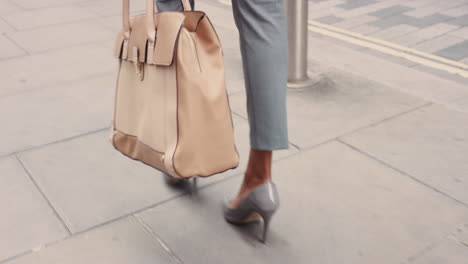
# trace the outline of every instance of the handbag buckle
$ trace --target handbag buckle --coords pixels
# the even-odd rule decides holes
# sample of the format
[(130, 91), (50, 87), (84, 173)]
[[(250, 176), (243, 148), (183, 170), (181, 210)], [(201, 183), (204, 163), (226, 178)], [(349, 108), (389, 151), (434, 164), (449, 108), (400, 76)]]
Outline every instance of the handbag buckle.
[(141, 62), (134, 62), (136, 72), (139, 77), (140, 81), (143, 81), (144, 77), (144, 64)]
[(133, 62), (135, 66), (135, 70), (137, 74), (139, 77), (140, 81), (143, 81), (144, 77), (144, 64), (141, 62), (139, 60), (138, 48), (137, 47), (133, 47)]

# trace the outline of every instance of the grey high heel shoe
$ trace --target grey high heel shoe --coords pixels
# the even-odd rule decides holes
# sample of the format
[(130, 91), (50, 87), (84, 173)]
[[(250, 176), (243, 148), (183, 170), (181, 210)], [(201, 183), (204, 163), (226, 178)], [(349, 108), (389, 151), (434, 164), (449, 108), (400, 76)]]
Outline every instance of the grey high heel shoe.
[(238, 225), (259, 221), (261, 217), (263, 220), (263, 231), (262, 242), (265, 243), (267, 233), (271, 218), (278, 208), (279, 206), (279, 195), (277, 191), (276, 186), (273, 182), (269, 181), (257, 187), (242, 201), (238, 207), (234, 208), (229, 208), (229, 200), (225, 199), (223, 204), (224, 216), (226, 220), (230, 223)]

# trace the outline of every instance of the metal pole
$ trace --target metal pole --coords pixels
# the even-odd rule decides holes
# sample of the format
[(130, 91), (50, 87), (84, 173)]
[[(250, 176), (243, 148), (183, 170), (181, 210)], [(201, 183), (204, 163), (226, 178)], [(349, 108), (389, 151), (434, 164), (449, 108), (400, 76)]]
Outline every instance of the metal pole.
[(289, 59), (288, 74), (288, 88), (302, 88), (310, 86), (315, 82), (309, 78), (307, 72), (308, 26), (308, 0), (286, 0), (287, 4), (286, 3), (288, 26), (288, 55)]

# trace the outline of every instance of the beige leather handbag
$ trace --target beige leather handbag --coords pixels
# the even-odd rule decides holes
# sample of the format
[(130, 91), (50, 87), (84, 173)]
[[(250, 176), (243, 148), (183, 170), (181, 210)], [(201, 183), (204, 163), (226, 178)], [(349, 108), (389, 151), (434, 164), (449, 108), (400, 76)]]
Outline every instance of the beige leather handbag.
[(118, 35), (115, 47), (115, 55), (119, 60), (119, 65), (112, 133), (112, 141), (115, 148), (127, 156), (145, 163), (173, 177), (184, 178), (209, 176), (238, 166), (239, 159), (234, 140), (232, 119), (225, 84), (223, 55), (219, 40), (212, 25), (204, 12), (191, 10), (188, 0), (183, 0), (184, 12), (157, 12), (154, 0), (146, 0), (146, 14), (129, 17), (129, 0), (123, 0), (123, 29)]

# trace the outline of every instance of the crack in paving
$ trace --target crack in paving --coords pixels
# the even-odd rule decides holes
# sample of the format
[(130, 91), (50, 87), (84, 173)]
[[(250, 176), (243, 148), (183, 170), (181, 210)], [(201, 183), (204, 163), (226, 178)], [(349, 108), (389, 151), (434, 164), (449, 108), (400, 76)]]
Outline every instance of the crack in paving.
[(408, 257), (407, 259), (408, 263), (414, 262), (416, 260), (427, 254), (427, 253), (431, 251), (436, 247), (437, 243), (434, 242), (425, 247), (420, 251), (417, 253), (413, 255)]
[(400, 173), (401, 174), (406, 176), (416, 182), (422, 185), (431, 190), (436, 192), (449, 199), (461, 205), (466, 208), (468, 208), (468, 204), (458, 199), (443, 191), (438, 189), (432, 185), (428, 184), (412, 175), (376, 157), (371, 154), (360, 149), (346, 142), (341, 139), (337, 139), (337, 142), (338, 141), (352, 149), (366, 156), (371, 159), (376, 161), (385, 166)]
[(41, 149), (45, 147), (57, 144), (66, 142), (85, 136), (91, 135), (108, 130), (110, 129), (110, 125), (106, 127), (95, 130), (90, 131), (76, 135), (69, 137), (64, 138), (54, 141), (49, 142), (45, 144), (27, 148), (2, 155), (0, 155), (0, 158), (4, 158), (13, 155), (18, 155), (24, 152), (26, 152), (34, 150)]
[(183, 263), (174, 251), (157, 235), (144, 221), (134, 214), (133, 216), (142, 226), (156, 241), (158, 246), (159, 246), (178, 264), (183, 264)]
[(46, 202), (58, 220), (69, 236), (73, 234), (72, 233), (68, 226), (67, 226), (65, 222), (46, 195), (39, 185), (35, 180), (31, 173), (27, 168), (23, 162), (18, 155), (15, 154), (14, 156), (22, 168), (34, 185), (42, 197)]

